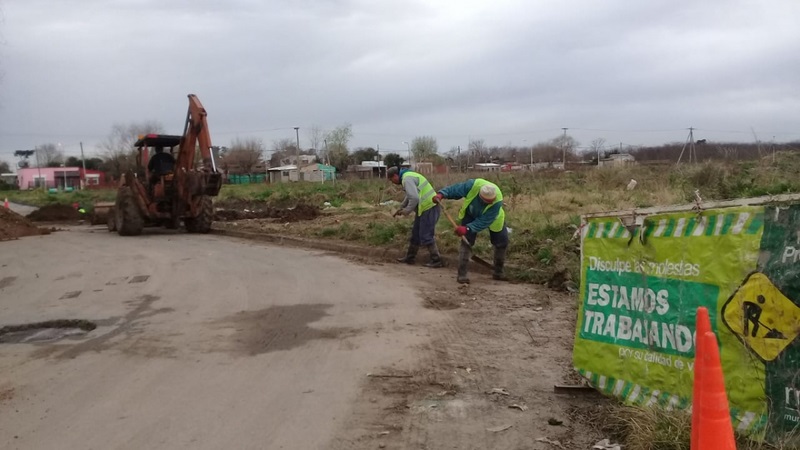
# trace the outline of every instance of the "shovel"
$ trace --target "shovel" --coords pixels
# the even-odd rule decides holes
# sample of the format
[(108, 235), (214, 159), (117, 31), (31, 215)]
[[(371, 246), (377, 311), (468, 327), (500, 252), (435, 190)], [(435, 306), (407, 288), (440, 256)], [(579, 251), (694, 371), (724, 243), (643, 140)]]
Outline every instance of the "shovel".
[[(487, 268), (494, 270), (494, 266), (476, 255), (475, 256), (474, 251), (471, 259), (475, 262)], [(454, 228), (458, 227), (455, 222), (443, 206), (443, 205), (439, 204), (439, 206), (444, 213), (447, 218)], [(465, 236), (461, 236), (462, 242), (466, 244), (471, 250), (473, 248), (468, 241)]]

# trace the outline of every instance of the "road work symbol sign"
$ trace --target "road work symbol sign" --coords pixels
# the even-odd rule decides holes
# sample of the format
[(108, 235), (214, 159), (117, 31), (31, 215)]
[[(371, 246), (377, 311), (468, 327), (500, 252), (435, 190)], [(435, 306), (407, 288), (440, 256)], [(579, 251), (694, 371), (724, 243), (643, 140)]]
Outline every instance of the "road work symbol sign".
[(788, 298), (762, 273), (754, 273), (748, 277), (736, 292), (723, 306), (722, 315), (725, 325), (734, 333), (765, 362), (775, 360), (780, 354), (800, 333), (800, 308)]

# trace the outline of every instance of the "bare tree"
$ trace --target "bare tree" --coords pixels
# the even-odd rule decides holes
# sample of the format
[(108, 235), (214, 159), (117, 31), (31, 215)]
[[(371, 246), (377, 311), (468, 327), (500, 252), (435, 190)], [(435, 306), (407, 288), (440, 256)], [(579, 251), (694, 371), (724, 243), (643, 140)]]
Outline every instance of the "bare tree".
[(600, 157), (600, 153), (605, 146), (606, 141), (605, 138), (596, 138), (591, 142), (590, 146), (590, 150), (597, 160), (597, 164), (599, 165)]
[(320, 146), (324, 146), (325, 134), (323, 129), (318, 125), (312, 125), (307, 133), (311, 148), (315, 150), (317, 154), (321, 154), (319, 153), (324, 149)]
[(472, 163), (479, 162), (486, 162), (489, 158), (488, 152), (485, 143), (484, 139), (470, 139), (468, 145), (468, 161), (471, 161)]
[(413, 138), (411, 145), (411, 150), (415, 162), (423, 162), (431, 160), (435, 156), (437, 155), (438, 147), (436, 139), (431, 136), (421, 136)]
[(275, 167), (292, 163), (292, 159), (296, 154), (296, 143), (295, 139), (285, 138), (284, 139), (274, 140), (271, 147), (270, 166)]
[(458, 146), (453, 146), (445, 155), (448, 161), (451, 166), (455, 166), (459, 171), (466, 169), (467, 165), (467, 151), (462, 151)]
[(222, 159), (224, 164), (223, 167), (226, 172), (231, 172), (241, 174), (252, 174), (254, 168), (260, 165), (263, 161), (264, 148), (263, 143), (260, 139), (253, 138), (241, 139), (238, 138), (233, 141), (231, 146)]
[(123, 173), (135, 167), (137, 151), (132, 147), (139, 135), (151, 133), (164, 133), (164, 128), (158, 121), (146, 121), (139, 123), (122, 124), (118, 123), (113, 125), (111, 132), (104, 141), (99, 144), (100, 155), (104, 161), (104, 168), (112, 176), (117, 178)]
[(561, 161), (562, 155), (560, 148), (555, 145), (551, 142), (546, 143), (538, 143), (534, 145), (531, 151), (533, 155), (534, 162), (545, 162), (549, 163)]
[(571, 136), (567, 135), (560, 135), (551, 141), (552, 146), (558, 147), (561, 152), (561, 157), (557, 160), (562, 160), (566, 157), (566, 160), (577, 159), (576, 149), (580, 143)]
[(56, 167), (61, 165), (65, 160), (64, 154), (54, 143), (45, 143), (47, 144), (42, 144), (35, 147), (35, 154), (38, 167)]

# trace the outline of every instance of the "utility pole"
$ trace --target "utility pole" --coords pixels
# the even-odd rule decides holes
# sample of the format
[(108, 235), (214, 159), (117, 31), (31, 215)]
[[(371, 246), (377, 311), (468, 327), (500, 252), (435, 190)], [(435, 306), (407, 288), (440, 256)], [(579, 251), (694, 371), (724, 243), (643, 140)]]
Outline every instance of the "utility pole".
[(408, 141), (403, 141), (404, 145), (405, 143), (407, 147), (408, 159), (409, 167), (411, 170), (411, 158), (410, 145)]
[(86, 183), (86, 168), (84, 152), (82, 142), (80, 142), (81, 155), (83, 170), (82, 184), (80, 188), (85, 189)]
[(293, 127), (296, 132), (296, 164), (299, 171), (300, 164), (299, 155), (300, 157), (300, 153), (299, 132), (299, 127)]
[[(36, 159), (37, 163), (38, 175), (38, 179), (40, 183), (42, 182), (41, 169), (41, 167), (39, 155), (39, 147), (36, 147), (35, 150)], [(46, 179), (43, 185), (43, 190), (47, 191), (46, 190)]]
[(677, 162), (676, 165), (679, 165), (687, 145), (689, 145), (689, 164), (692, 160), (692, 155), (694, 152), (695, 162), (697, 162), (697, 160), (694, 140), (693, 137), (693, 127), (689, 127), (689, 134), (685, 143), (682, 149)]
[(563, 170), (566, 170), (566, 133), (568, 128), (561, 128), (564, 132), (562, 142), (562, 158)]

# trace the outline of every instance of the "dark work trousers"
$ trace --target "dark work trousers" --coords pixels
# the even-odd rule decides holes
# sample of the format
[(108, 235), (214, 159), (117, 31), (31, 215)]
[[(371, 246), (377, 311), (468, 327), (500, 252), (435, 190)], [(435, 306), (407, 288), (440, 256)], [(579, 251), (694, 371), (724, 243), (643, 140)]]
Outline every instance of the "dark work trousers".
[[(497, 248), (506, 248), (509, 243), (508, 230), (504, 223), (502, 230), (498, 232), (494, 232), (487, 229), (489, 231), (491, 244)], [(471, 231), (469, 231), (466, 236), (467, 239), (471, 246), (474, 246), (476, 240), (477, 234)], [(471, 219), (468, 223), (465, 219), (463, 222), (462, 220), (462, 225), (467, 226), (471, 221)]]
[(435, 228), (441, 214), (439, 206), (436, 206), (425, 211), (420, 215), (416, 213), (412, 229), (410, 243), (411, 245), (426, 246), (433, 244), (435, 241)]

